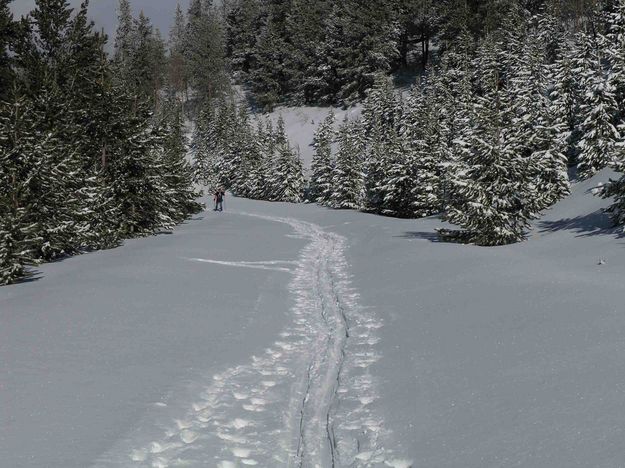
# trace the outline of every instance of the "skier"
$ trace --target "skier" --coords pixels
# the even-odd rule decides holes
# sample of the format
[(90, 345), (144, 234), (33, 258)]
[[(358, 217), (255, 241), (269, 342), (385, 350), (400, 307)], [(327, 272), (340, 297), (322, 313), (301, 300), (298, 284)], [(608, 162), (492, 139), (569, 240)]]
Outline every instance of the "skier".
[(225, 195), (225, 190), (221, 187), (219, 187), (214, 193), (214, 197), (215, 207), (214, 211), (223, 211), (223, 203)]

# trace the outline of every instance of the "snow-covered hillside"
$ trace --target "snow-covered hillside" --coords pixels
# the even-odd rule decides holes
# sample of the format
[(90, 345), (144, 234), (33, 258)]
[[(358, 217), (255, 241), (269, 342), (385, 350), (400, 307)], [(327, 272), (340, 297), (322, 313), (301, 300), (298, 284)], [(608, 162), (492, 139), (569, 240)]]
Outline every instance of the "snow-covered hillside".
[(0, 289), (0, 467), (218, 466), (393, 467), (618, 467), (625, 461), (624, 342), (625, 245), (599, 209), (606, 204), (588, 191), (609, 174), (603, 172), (590, 181), (573, 185), (573, 193), (538, 220), (528, 241), (511, 246), (488, 248), (438, 242), (434, 229), (441, 226), (439, 219), (401, 220), (305, 205), (275, 204), (228, 198), (225, 213), (204, 212), (170, 235), (128, 241), (122, 248), (90, 254), (42, 266), (38, 280)]

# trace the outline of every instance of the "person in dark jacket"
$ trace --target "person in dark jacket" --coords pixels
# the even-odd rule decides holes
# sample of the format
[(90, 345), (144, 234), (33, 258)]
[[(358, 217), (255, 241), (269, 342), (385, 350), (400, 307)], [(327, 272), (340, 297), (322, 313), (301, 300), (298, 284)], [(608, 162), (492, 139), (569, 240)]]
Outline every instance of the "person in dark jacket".
[(214, 198), (215, 206), (214, 211), (223, 211), (223, 204), (225, 196), (225, 192), (223, 188), (221, 187), (214, 192)]

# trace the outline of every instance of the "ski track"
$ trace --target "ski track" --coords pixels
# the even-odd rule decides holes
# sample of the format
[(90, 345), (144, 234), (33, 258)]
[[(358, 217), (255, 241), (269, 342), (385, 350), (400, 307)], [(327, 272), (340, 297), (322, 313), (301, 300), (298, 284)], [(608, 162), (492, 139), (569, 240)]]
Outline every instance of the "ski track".
[[(289, 290), (294, 294), (293, 319), (280, 335), (280, 339), (260, 356), (252, 356), (248, 363), (231, 368), (213, 376), (187, 412), (163, 429), (161, 437), (139, 446), (131, 440), (125, 453), (115, 462), (112, 457), (98, 466), (139, 466), (143, 467), (210, 466), (233, 468), (246, 466), (304, 468), (369, 467), (379, 466), (410, 467), (410, 461), (393, 459), (392, 452), (382, 447), (389, 434), (381, 419), (370, 408), (377, 398), (375, 381), (368, 368), (381, 358), (375, 349), (378, 341), (376, 331), (383, 325), (371, 310), (360, 306), (357, 292), (351, 287), (347, 264), (344, 254), (347, 239), (313, 224), (293, 219), (238, 213), (290, 225), (298, 236), (309, 241), (296, 262), (277, 261), (265, 262), (230, 262), (196, 259), (189, 260), (252, 268), (272, 268), (293, 273)], [(293, 269), (275, 266), (293, 263)]]

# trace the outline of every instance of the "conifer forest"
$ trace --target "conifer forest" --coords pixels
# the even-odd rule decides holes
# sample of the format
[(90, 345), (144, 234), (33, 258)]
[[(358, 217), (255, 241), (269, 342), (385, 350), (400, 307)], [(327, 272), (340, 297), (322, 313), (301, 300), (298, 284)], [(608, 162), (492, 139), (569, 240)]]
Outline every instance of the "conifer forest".
[[(119, 23), (114, 40), (102, 35), (89, 18), (88, 1), (74, 11), (64, 0), (39, 0), (29, 16), (14, 20), (5, 0), (1, 7), (1, 92), (0, 279), (5, 284), (27, 275), (26, 266), (87, 250), (111, 247), (127, 238), (169, 229), (200, 208), (193, 182), (223, 186), (239, 196), (275, 201), (316, 202), (332, 208), (348, 208), (401, 217), (420, 217), (439, 213), (462, 229), (440, 235), (489, 246), (522, 241), (529, 221), (568, 193), (570, 169), (582, 179), (609, 165), (621, 174), (625, 167), (621, 149), (625, 124), (625, 4), (619, 1), (549, 0), (436, 1), (424, 0), (357, 1), (233, 0), (213, 5), (211, 1), (193, 0), (185, 13), (179, 6), (167, 41), (143, 13), (133, 18), (129, 0), (119, 2)], [(362, 116), (354, 121), (335, 122), (331, 110), (314, 138), (315, 154), (309, 174), (305, 174), (296, 150), (288, 142), (282, 124), (253, 117), (261, 111), (285, 103), (348, 106), (362, 102)], [(616, 179), (601, 188), (601, 195), (615, 198), (611, 211), (616, 224), (625, 222), (625, 179)], [(413, 86), (395, 87), (393, 78), (403, 72), (415, 75)], [(247, 100), (234, 99), (234, 86), (244, 88)], [(193, 138), (187, 142), (186, 120), (194, 121)], [(192, 164), (185, 158), (189, 147), (194, 157)]]

